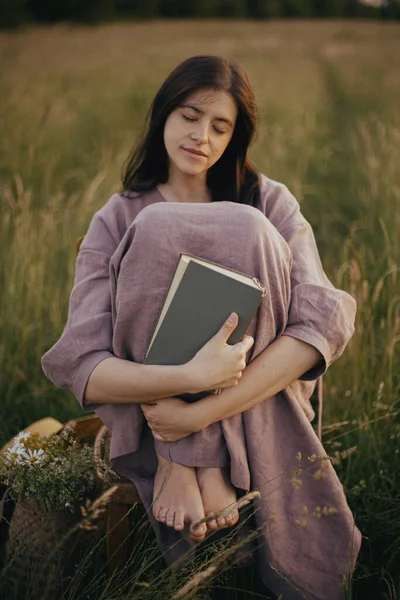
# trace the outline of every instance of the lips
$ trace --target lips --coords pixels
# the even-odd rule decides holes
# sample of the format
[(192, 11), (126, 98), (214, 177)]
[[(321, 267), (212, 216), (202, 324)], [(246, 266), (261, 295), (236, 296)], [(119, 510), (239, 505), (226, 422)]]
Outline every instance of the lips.
[(182, 149), (189, 153), (194, 155), (204, 157), (208, 157), (201, 151), (190, 148), (185, 148), (183, 147)]

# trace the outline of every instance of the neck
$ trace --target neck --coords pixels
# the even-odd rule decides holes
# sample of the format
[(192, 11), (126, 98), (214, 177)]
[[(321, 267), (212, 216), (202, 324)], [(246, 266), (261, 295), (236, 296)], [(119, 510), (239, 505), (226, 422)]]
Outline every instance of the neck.
[(206, 174), (204, 173), (197, 177), (189, 177), (181, 174), (171, 175), (166, 183), (162, 183), (157, 186), (160, 192), (168, 202), (187, 202), (194, 203), (211, 202), (211, 194), (206, 184)]

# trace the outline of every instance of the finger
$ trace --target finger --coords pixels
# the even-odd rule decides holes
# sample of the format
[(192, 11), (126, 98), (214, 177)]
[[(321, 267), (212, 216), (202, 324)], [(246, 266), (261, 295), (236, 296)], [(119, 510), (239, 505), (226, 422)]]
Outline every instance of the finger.
[(238, 385), (239, 381), (239, 379), (238, 377), (234, 377), (219, 384), (218, 383), (218, 388), (225, 388), (233, 386)]
[(253, 346), (254, 342), (254, 338), (250, 336), (246, 335), (241, 342), (240, 342), (236, 345), (240, 346), (241, 350), (245, 355), (252, 346)]
[(144, 402), (139, 405), (143, 408), (142, 409), (157, 405), (157, 401), (154, 401), (150, 402)]
[(232, 313), (228, 318), (214, 337), (223, 342), (226, 343), (232, 333), (237, 326), (239, 321), (238, 315), (236, 313)]

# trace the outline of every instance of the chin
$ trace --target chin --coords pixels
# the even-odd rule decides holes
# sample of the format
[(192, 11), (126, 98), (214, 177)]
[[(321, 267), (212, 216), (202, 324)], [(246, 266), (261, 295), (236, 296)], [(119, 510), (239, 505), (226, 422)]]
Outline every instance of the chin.
[(204, 166), (197, 165), (193, 165), (193, 166), (187, 164), (187, 163), (183, 164), (180, 162), (175, 162), (175, 168), (181, 173), (185, 175), (199, 175), (207, 171), (208, 170), (204, 168)]

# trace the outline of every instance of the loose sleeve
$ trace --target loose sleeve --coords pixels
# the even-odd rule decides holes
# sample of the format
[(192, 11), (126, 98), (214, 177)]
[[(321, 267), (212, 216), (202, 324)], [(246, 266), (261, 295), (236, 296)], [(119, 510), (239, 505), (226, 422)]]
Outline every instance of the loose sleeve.
[(316, 379), (324, 373), (333, 361), (341, 355), (354, 332), (354, 325), (356, 310), (356, 303), (352, 296), (342, 290), (335, 288), (324, 272), (311, 226), (301, 213), (298, 202), (285, 186), (277, 183), (272, 191), (268, 217), (288, 244), (292, 253), (291, 290), (291, 298), (287, 326), (282, 334), (298, 339), (314, 346), (322, 356), (321, 362), (299, 378), (306, 381)]
[(41, 362), (44, 373), (56, 386), (71, 391), (86, 412), (90, 412), (103, 405), (83, 405), (83, 398), (87, 382), (92, 371), (102, 360), (113, 357), (112, 338), (111, 293), (109, 270), (110, 259), (118, 244), (118, 240), (100, 214), (96, 212), (79, 250), (76, 262), (74, 285), (70, 297), (67, 323), (59, 340), (43, 355)]

